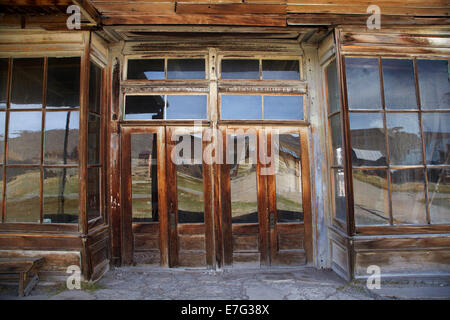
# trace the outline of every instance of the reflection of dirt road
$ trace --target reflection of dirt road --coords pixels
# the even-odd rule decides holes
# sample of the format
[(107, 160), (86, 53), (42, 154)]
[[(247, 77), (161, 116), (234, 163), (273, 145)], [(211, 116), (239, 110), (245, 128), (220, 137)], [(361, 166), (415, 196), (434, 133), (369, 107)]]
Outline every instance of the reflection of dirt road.
[[(387, 209), (384, 208), (387, 201), (387, 190), (382, 189), (369, 183), (354, 179), (355, 213), (361, 224), (369, 218), (372, 222), (374, 217), (368, 212), (358, 207), (374, 211), (378, 214), (388, 217), (389, 215)], [(425, 197), (424, 192), (393, 192), (392, 197), (392, 204), (394, 223), (398, 224), (405, 223), (426, 223), (426, 218)], [(437, 222), (449, 221), (449, 216), (450, 212), (449, 208), (441, 205), (434, 205), (432, 202), (431, 209), (431, 220)], [(447, 194), (439, 194), (434, 197), (434, 200), (443, 201), (449, 197)], [(380, 218), (376, 221), (382, 221)]]

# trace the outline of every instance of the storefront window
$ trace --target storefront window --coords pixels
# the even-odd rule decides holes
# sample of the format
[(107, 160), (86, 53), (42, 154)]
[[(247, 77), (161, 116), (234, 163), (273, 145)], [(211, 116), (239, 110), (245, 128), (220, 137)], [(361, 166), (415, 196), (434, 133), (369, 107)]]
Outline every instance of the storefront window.
[(450, 166), (450, 131), (448, 123), (450, 123), (450, 81), (448, 60), (364, 58), (345, 57), (348, 100), (352, 162), (354, 212), (356, 225), (409, 225), (446, 224), (450, 223), (450, 191), (448, 187)]
[[(5, 190), (0, 186), (2, 198), (1, 207), (3, 222), (52, 223), (78, 223), (78, 170), (79, 152), (78, 148), (80, 105), (80, 57), (69, 58), (22, 58), (0, 59), (0, 107), (6, 111), (0, 111), (0, 175), (6, 179)], [(10, 93), (5, 92), (9, 81)], [(8, 80), (8, 67), (12, 76)], [(2, 152), (6, 143), (6, 153)]]

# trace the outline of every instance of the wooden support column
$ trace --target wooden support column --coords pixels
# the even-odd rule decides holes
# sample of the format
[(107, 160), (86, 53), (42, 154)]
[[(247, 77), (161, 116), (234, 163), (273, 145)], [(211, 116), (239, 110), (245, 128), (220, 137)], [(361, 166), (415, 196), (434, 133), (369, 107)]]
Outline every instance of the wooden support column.
[(89, 256), (87, 248), (88, 224), (87, 209), (87, 177), (88, 149), (87, 139), (88, 131), (88, 115), (89, 93), (89, 79), (90, 57), (90, 41), (91, 37), (90, 32), (86, 32), (83, 34), (84, 44), (84, 50), (81, 59), (80, 92), (80, 121), (79, 126), (80, 130), (79, 139), (79, 193), (79, 229), (82, 239), (82, 273), (85, 280), (89, 279), (91, 270), (90, 265)]

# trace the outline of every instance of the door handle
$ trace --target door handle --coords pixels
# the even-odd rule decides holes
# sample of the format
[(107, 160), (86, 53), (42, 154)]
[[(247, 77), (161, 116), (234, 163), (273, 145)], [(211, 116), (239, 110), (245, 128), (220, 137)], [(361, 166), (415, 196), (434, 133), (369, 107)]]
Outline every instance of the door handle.
[(274, 212), (270, 212), (269, 215), (269, 223), (270, 229), (274, 229), (275, 227), (275, 216)]
[(175, 229), (176, 223), (176, 218), (175, 213), (174, 211), (170, 211), (169, 213), (170, 227), (171, 229)]
[(173, 209), (173, 202), (171, 202), (170, 206), (169, 215), (169, 219), (170, 227), (171, 229), (175, 229), (176, 225), (176, 218), (175, 211)]

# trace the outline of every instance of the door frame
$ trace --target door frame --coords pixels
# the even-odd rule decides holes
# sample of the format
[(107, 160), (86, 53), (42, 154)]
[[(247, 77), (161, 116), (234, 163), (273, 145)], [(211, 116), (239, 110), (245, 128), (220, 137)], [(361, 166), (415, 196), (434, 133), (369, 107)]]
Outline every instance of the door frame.
[(131, 167), (131, 134), (141, 134), (156, 133), (157, 139), (157, 165), (158, 187), (158, 208), (159, 232), (160, 254), (160, 265), (165, 267), (169, 266), (168, 225), (168, 216), (166, 192), (166, 174), (165, 159), (166, 155), (165, 148), (165, 132), (164, 127), (158, 126), (147, 126), (143, 127), (131, 126), (121, 126), (121, 133), (121, 201), (122, 205), (121, 216), (121, 243), (121, 254), (122, 264), (129, 265), (133, 263), (134, 249), (134, 238), (132, 216), (132, 195), (131, 191), (132, 186)]
[[(212, 165), (205, 163), (203, 156), (203, 152), (208, 143), (205, 139), (205, 127), (201, 127), (197, 128), (186, 126), (169, 126), (165, 126), (166, 148), (165, 162), (166, 168), (166, 187), (167, 193), (166, 200), (168, 224), (167, 224), (169, 247), (168, 267), (177, 267), (180, 263), (179, 259), (182, 249), (180, 245), (180, 234), (189, 235), (204, 234), (205, 240), (205, 257), (206, 267), (214, 267), (214, 228), (212, 195), (211, 191), (212, 185)], [(176, 133), (182, 135), (196, 134), (200, 128), (202, 137), (202, 169), (203, 179), (204, 223), (178, 224), (178, 201), (176, 171), (176, 166), (171, 159), (172, 153), (176, 145), (176, 141), (171, 140), (172, 134)]]
[[(257, 225), (259, 228), (259, 239), (260, 267), (270, 267), (272, 259), (277, 252), (278, 244), (276, 203), (275, 182), (275, 175), (260, 175), (262, 167), (260, 160), (260, 154), (257, 149), (256, 154), (258, 217), (258, 224), (234, 224), (235, 229), (253, 228)], [(266, 124), (252, 126), (251, 128), (256, 130), (256, 142), (259, 149), (260, 138), (267, 139), (266, 143), (271, 144), (271, 134), (267, 136), (262, 136), (258, 133), (266, 128), (278, 129), (280, 134), (285, 133), (299, 133), (300, 147), (302, 184), (303, 222), (304, 227), (303, 246), (305, 253), (306, 264), (313, 264), (313, 235), (310, 178), (308, 126), (276, 125), (268, 123)], [(233, 266), (233, 226), (231, 219), (232, 214), (231, 209), (231, 195), (229, 170), (223, 169), (227, 164), (217, 165), (216, 173), (221, 177), (215, 178), (215, 182), (220, 181), (220, 206), (218, 206), (219, 214), (218, 213), (219, 221), (215, 221), (216, 229), (221, 233), (217, 236), (220, 240), (217, 248), (221, 248), (223, 266), (217, 262), (220, 266), (229, 267)], [(249, 125), (241, 124), (234, 125), (230, 124), (221, 124), (218, 129), (222, 131), (223, 158), (226, 159), (227, 129), (248, 129)], [(274, 228), (270, 228), (270, 215), (271, 211), (275, 213), (274, 219), (275, 221)]]

